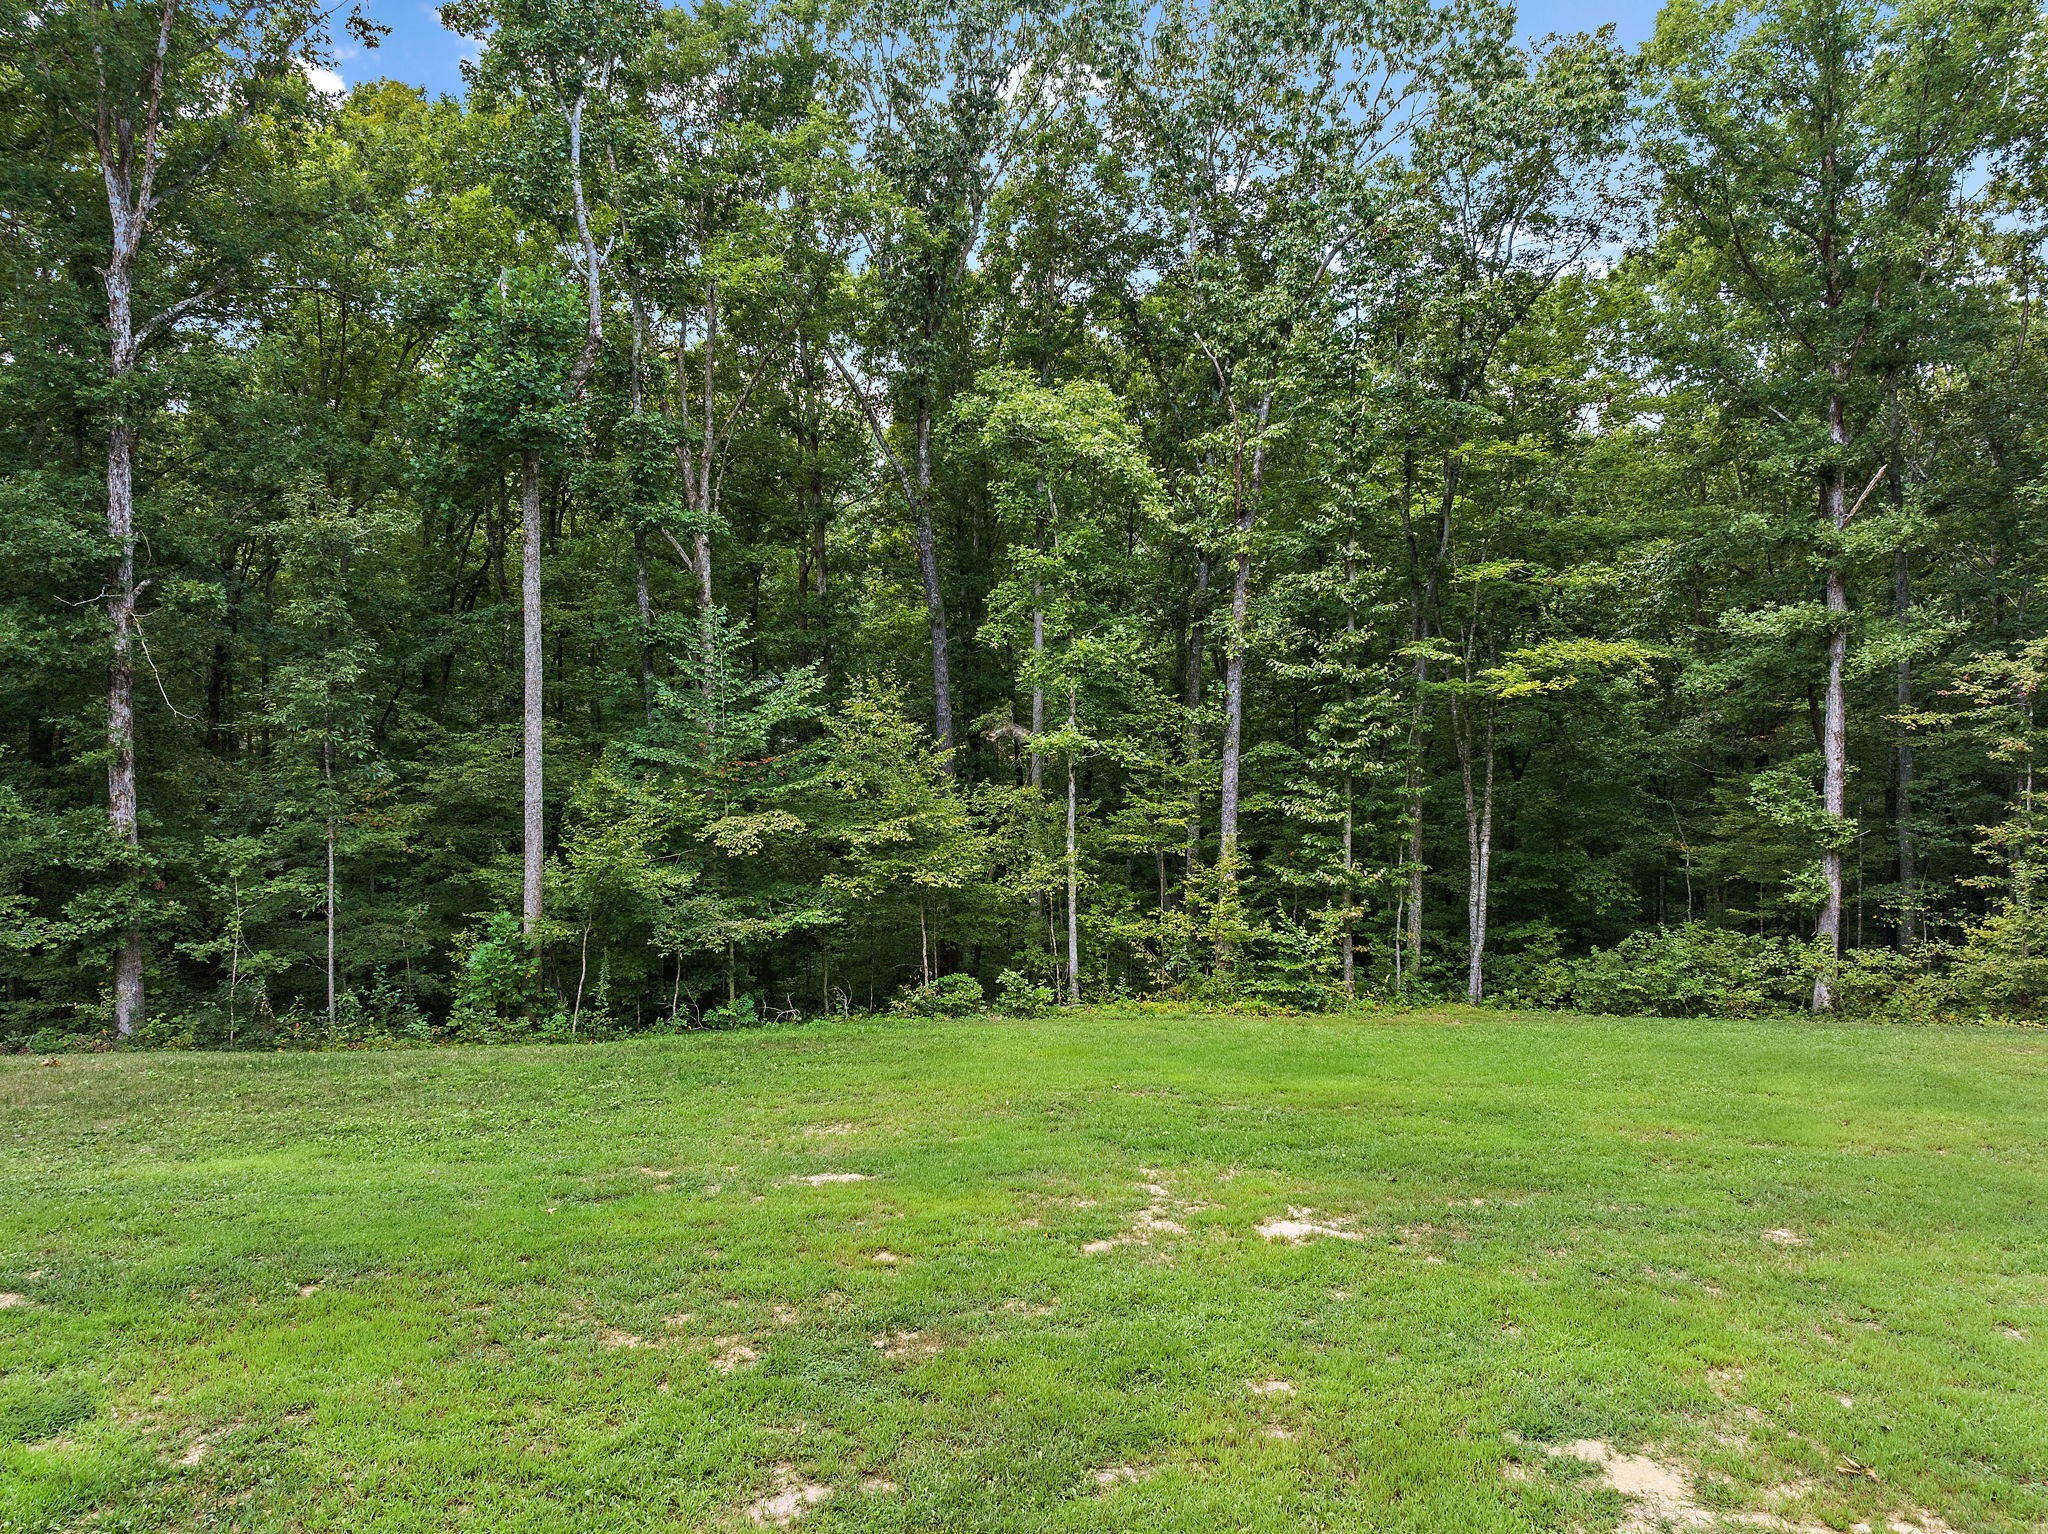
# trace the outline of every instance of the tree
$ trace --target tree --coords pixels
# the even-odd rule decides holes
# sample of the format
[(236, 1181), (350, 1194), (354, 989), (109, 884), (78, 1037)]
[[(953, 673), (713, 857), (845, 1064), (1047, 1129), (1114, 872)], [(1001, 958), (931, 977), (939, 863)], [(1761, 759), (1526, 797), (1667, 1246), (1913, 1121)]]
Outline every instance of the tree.
[[(440, 11), (446, 26), (486, 42), (482, 56), (464, 66), (465, 76), (483, 101), (516, 101), (537, 119), (526, 125), (541, 141), (526, 147), (537, 162), (519, 167), (524, 176), (546, 178), (558, 165), (566, 174), (579, 273), (584, 290), (585, 322), (579, 348), (560, 386), (565, 404), (580, 404), (599, 358), (603, 335), (603, 269), (610, 242), (601, 247), (585, 167), (586, 132), (594, 124), (602, 128), (623, 68), (642, 44), (652, 16), (648, 0), (454, 0)], [(545, 664), (542, 613), (541, 439), (520, 444), (522, 529), (521, 582), (523, 621), (523, 930), (538, 951), (543, 941), (545, 830), (543, 730)]]
[[(1974, 166), (2001, 140), (2004, 85), (2033, 22), (2030, 9), (1996, 0), (1964, 7), (1864, 0), (1787, 0), (1725, 13), (1682, 0), (1662, 15), (1651, 54), (1663, 73), (1652, 147), (1689, 288), (1712, 304), (1734, 299), (1730, 340), (1719, 356), (1729, 384), (1772, 418), (1810, 467), (1818, 497), (1817, 555), (1823, 588), (1825, 664), (1820, 803), (1832, 831), (1819, 850), (1823, 896), (1815, 933), (1836, 956), (1841, 949), (1849, 754), (1846, 681), (1851, 621), (1844, 538), (1884, 475), (1881, 380), (1872, 363), (1908, 352), (1938, 253)], [(1823, 970), (1813, 985), (1814, 1011), (1831, 1006), (1831, 976)]]
[[(132, 850), (140, 845), (134, 687), (142, 581), (137, 581), (136, 452), (138, 432), (164, 403), (151, 386), (150, 356), (219, 303), (263, 250), (268, 231), (241, 213), (252, 177), (261, 173), (263, 140), (308, 111), (310, 90), (300, 66), (324, 59), (326, 11), (300, 0), (232, 4), (171, 0), (148, 4), (93, 1), (38, 15), (14, 36), (22, 69), (14, 88), (47, 119), (63, 123), (64, 140), (44, 147), (52, 168), (42, 188), (46, 258), (60, 265), (74, 250), (92, 263), (104, 292), (103, 380), (96, 392), (105, 435), (106, 614), (111, 632), (106, 711), (108, 823), (114, 837)], [(144, 930), (136, 908), (121, 935), (114, 962), (113, 1026), (117, 1039), (132, 1036), (144, 1017)], [(352, 10), (347, 23), (364, 43), (374, 45), (376, 33)], [(104, 223), (94, 216), (88, 182), (97, 182)]]

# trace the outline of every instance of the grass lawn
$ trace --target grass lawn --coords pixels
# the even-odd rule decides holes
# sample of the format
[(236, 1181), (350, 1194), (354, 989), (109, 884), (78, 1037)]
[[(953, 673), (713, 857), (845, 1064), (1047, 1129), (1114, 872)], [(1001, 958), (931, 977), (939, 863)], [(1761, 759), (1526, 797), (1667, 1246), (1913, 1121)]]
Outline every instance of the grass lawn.
[(598, 1046), (311, 1056), (147, 1055), (0, 1060), (0, 1530), (723, 1530), (789, 1521), (808, 1530), (1456, 1531), (1701, 1528), (2017, 1531), (2048, 1529), (2048, 1036), (2011, 1032), (1445, 1015), (1344, 1022), (1076, 1015), (1035, 1022), (842, 1023)]

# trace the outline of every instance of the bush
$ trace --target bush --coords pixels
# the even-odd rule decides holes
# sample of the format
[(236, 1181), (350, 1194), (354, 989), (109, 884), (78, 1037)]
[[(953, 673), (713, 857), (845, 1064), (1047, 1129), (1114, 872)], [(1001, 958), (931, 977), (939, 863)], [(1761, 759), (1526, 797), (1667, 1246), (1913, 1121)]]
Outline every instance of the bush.
[(2033, 912), (2006, 912), (1991, 917), (1968, 931), (1962, 944), (1925, 941), (1903, 954), (1888, 950), (1864, 950), (1845, 955), (1836, 987), (1837, 1007), (1846, 1015), (1900, 1023), (2040, 1023), (2048, 1020), (2048, 921)]
[(985, 992), (980, 982), (971, 975), (956, 973), (938, 977), (932, 981), (906, 989), (893, 1004), (892, 1010), (899, 1015), (931, 1017), (958, 1017), (981, 1010), (985, 1003)]
[(1005, 969), (999, 974), (996, 1010), (1010, 1017), (1027, 1018), (1043, 1015), (1056, 1004), (1056, 995), (1050, 986), (1036, 983), (1014, 970)]
[(762, 1021), (754, 995), (743, 994), (725, 1004), (705, 1010), (702, 1017), (702, 1026), (713, 1029), (725, 1029), (757, 1026)]
[(449, 1034), (463, 1042), (488, 1043), (531, 1034), (545, 1006), (534, 952), (522, 931), (519, 918), (502, 912), (491, 915), (483, 932), (475, 938), (464, 960), (448, 1020)]
[(1588, 1013), (1682, 1017), (1752, 1017), (1798, 1011), (1809, 1005), (1816, 959), (1810, 947), (1791, 938), (1763, 936), (1696, 923), (1635, 933), (1611, 947), (1569, 964), (1569, 1005)]

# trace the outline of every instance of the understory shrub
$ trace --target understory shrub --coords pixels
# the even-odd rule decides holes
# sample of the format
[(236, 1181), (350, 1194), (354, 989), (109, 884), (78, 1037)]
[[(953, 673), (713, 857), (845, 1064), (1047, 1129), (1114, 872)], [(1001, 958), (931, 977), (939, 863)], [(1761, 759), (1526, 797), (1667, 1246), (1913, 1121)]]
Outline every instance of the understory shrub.
[(705, 1010), (702, 1016), (702, 1026), (713, 1029), (725, 1029), (757, 1026), (762, 1020), (755, 997), (750, 993), (740, 995), (724, 1004)]
[(1005, 969), (998, 975), (998, 992), (995, 1005), (996, 1010), (1007, 1016), (1023, 1018), (1041, 1016), (1056, 1004), (1056, 994), (1050, 986), (1035, 982), (1015, 970)]
[(981, 1010), (985, 1003), (985, 991), (979, 980), (969, 974), (953, 973), (905, 989), (895, 1001), (891, 1010), (903, 1016), (950, 1017), (966, 1015)]
[(1568, 963), (1568, 982), (1561, 1000), (1572, 1008), (1589, 1013), (1681, 1017), (1755, 1017), (1801, 1010), (1810, 1003), (1816, 955), (1808, 945), (1789, 937), (1764, 936), (1695, 922), (1635, 933), (1609, 948)]

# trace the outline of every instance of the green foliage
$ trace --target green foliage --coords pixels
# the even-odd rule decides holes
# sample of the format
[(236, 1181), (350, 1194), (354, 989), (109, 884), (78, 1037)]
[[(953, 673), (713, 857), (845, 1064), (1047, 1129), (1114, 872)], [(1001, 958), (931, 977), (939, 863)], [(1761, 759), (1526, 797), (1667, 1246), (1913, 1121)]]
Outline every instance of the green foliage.
[(909, 987), (892, 1002), (892, 1010), (899, 1015), (917, 1017), (957, 1017), (983, 1011), (986, 998), (982, 984), (974, 976), (961, 973), (939, 975), (930, 981)]
[[(114, 258), (107, 163), (152, 93), (157, 13), (129, 7), (0, 13), (0, 843), (0, 1048), (93, 1048), (111, 1031), (110, 957), (133, 927), (145, 952), (144, 1045), (301, 1050), (680, 1029), (750, 1002), (762, 1017), (874, 1012), (932, 975), (965, 974), (1008, 1000), (1191, 997), (1256, 1011), (1435, 996), (1710, 1013), (1788, 1006), (1794, 954), (1836, 917), (1835, 1004), (1859, 1015), (2020, 1019), (2048, 1012), (2032, 970), (2048, 835), (2040, 794), (2048, 347), (2036, 315), (2047, 202), (2038, 8), (2016, 1), (1672, 3), (1634, 58), (1601, 32), (1522, 43), (1505, 4), (1383, 0), (1316, 10), (1236, 0), (1056, 12), (1013, 4), (664, 8), (644, 0), (455, 0), (444, 17), (478, 45), (460, 101), (385, 82), (324, 98), (325, 12), (268, 0), (250, 9), (176, 5), (165, 40), (158, 196), (124, 268)], [(111, 647), (107, 478), (117, 423), (134, 431), (135, 612), (125, 663)], [(521, 905), (523, 725), (540, 725), (543, 920), (515, 941), (478, 915)], [(110, 833), (110, 677), (132, 670), (139, 842)], [(137, 328), (119, 361), (108, 284), (120, 268)], [(536, 717), (523, 687), (527, 617), (540, 628)], [(537, 500), (538, 567), (525, 570), (527, 485)]]
[(462, 1042), (487, 1043), (537, 1031), (550, 1002), (541, 985), (538, 962), (531, 941), (522, 933), (518, 917), (499, 911), (491, 915), (469, 943), (460, 971), (447, 1023), (449, 1034)]
[(1698, 1017), (1752, 1017), (1780, 1015), (1801, 1009), (1810, 991), (1816, 955), (1795, 940), (1693, 924), (1641, 932), (1570, 965), (1564, 997), (1573, 1008), (1589, 1012), (1641, 1016)]
[(1040, 1016), (1054, 1007), (1057, 999), (1051, 987), (1035, 982), (1016, 970), (1006, 969), (999, 974), (994, 1010), (1004, 1016), (1023, 1018)]
[(701, 1025), (712, 1030), (755, 1027), (762, 1021), (754, 996), (750, 994), (743, 994), (728, 1002), (706, 1009), (701, 1018)]

